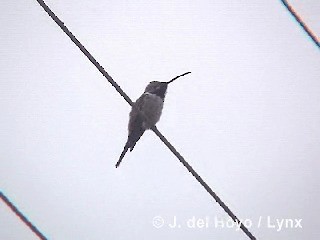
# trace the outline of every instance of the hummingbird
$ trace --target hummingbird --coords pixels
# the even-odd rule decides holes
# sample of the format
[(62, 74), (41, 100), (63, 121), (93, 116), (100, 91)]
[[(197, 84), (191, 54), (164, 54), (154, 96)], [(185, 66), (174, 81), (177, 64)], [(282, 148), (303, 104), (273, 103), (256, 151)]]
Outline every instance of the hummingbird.
[(133, 103), (132, 108), (129, 115), (128, 132), (128, 136), (127, 141), (121, 154), (115, 166), (118, 167), (128, 150), (130, 149), (130, 153), (133, 150), (137, 142), (141, 137), (145, 131), (153, 127), (159, 120), (161, 116), (165, 97), (168, 85), (180, 77), (187, 75), (192, 72), (186, 72), (186, 73), (179, 75), (167, 82), (152, 81), (147, 85), (143, 94)]

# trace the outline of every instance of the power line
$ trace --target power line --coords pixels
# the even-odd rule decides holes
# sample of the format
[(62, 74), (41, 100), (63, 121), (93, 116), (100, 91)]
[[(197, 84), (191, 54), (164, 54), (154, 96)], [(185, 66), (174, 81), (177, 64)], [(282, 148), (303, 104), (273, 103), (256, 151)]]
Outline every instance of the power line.
[(297, 13), (291, 5), (285, 0), (281, 0), (281, 1), (283, 4), (296, 20), (304, 30), (309, 36), (315, 44), (319, 47), (320, 47), (320, 43), (318, 38), (312, 31), (304, 22), (300, 16)]
[(39, 231), (35, 225), (30, 222), (27, 217), (26, 218), (13, 203), (0, 191), (0, 197), (4, 202), (19, 218), (22, 222), (30, 228), (32, 232), (33, 232), (42, 240), (47, 240), (47, 238)]
[(152, 129), (155, 133), (171, 151), (187, 169), (197, 180), (213, 198), (233, 220), (235, 222), (240, 225), (240, 227), (245, 234), (251, 239), (254, 240), (256, 239), (252, 234), (242, 223), (223, 201), (220, 198), (211, 188), (201, 177), (191, 166), (175, 148), (170, 143), (160, 132), (156, 127), (155, 125)]
[[(227, 206), (217, 195), (209, 186), (189, 164), (167, 139), (162, 135), (155, 125), (152, 129), (155, 133), (179, 160), (206, 190), (233, 220), (239, 224), (242, 230), (250, 239), (255, 240), (256, 238), (252, 234), (233, 213)], [(40, 5), (64, 32), (71, 40), (97, 68), (107, 79), (122, 97), (132, 106), (134, 104), (128, 96), (112, 78), (97, 61), (91, 54), (80, 42), (69, 30), (64, 24), (51, 10), (45, 3), (43, 0), (36, 0)]]

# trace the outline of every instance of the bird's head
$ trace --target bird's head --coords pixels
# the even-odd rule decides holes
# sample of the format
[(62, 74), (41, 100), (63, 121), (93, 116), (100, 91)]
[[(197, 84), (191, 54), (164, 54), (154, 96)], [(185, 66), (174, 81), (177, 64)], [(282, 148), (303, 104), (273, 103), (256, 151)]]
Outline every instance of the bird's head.
[(167, 89), (168, 83), (164, 82), (152, 81), (147, 86), (145, 90), (145, 94), (146, 93), (154, 94), (164, 99)]
[(191, 72), (187, 72), (174, 78), (167, 82), (163, 82), (153, 81), (148, 84), (145, 90), (145, 93), (148, 93), (155, 94), (163, 99), (165, 98), (165, 95), (167, 90), (168, 84), (172, 83), (174, 81), (178, 78), (185, 75), (189, 74)]

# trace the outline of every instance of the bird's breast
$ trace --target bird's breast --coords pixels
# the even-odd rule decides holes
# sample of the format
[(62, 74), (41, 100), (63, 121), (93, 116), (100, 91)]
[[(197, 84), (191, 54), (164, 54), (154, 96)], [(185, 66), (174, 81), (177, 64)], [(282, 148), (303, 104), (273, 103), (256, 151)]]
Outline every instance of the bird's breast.
[(145, 99), (141, 110), (143, 114), (147, 117), (148, 121), (149, 122), (146, 122), (144, 121), (143, 125), (145, 129), (148, 129), (155, 125), (159, 120), (162, 112), (163, 106), (163, 99), (155, 94), (145, 93)]

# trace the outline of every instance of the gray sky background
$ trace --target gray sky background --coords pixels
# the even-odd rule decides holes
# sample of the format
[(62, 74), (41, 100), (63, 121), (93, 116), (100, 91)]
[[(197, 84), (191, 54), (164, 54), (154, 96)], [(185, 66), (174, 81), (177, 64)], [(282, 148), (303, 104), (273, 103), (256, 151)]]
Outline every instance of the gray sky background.
[[(153, 80), (164, 81), (189, 70), (193, 73), (170, 85), (162, 117), (157, 127), (162, 132), (239, 218), (252, 220), (253, 225), (250, 229), (258, 239), (319, 239), (319, 218), (320, 96), (320, 51), (279, 1), (99, 1), (50, 1), (48, 4), (134, 101), (142, 93), (146, 84)], [(17, 1), (1, 0), (0, 65), (0, 157), (0, 188), (39, 229), (50, 239), (233, 239), (248, 239), (240, 230), (213, 227), (214, 218), (228, 219), (226, 214), (164, 145), (152, 132), (146, 132), (132, 153), (128, 153), (119, 169), (113, 167), (126, 141), (129, 106), (39, 6), (35, 1)], [(21, 239), (37, 239), (4, 204), (0, 202), (0, 239), (12, 240)], [(292, 4), (316, 34), (320, 36), (320, 2), (316, 0), (304, 1), (291, 0)], [(191, 217), (210, 217), (210, 227), (206, 229), (190, 229), (184, 225), (179, 229), (170, 229), (167, 224), (174, 216), (183, 223)], [(302, 219), (302, 229), (284, 229), (280, 231), (267, 227), (267, 216), (274, 222), (276, 218)], [(165, 225), (160, 230), (152, 226), (152, 219), (156, 216), (164, 217)], [(261, 215), (263, 223), (259, 229), (256, 224)]]

